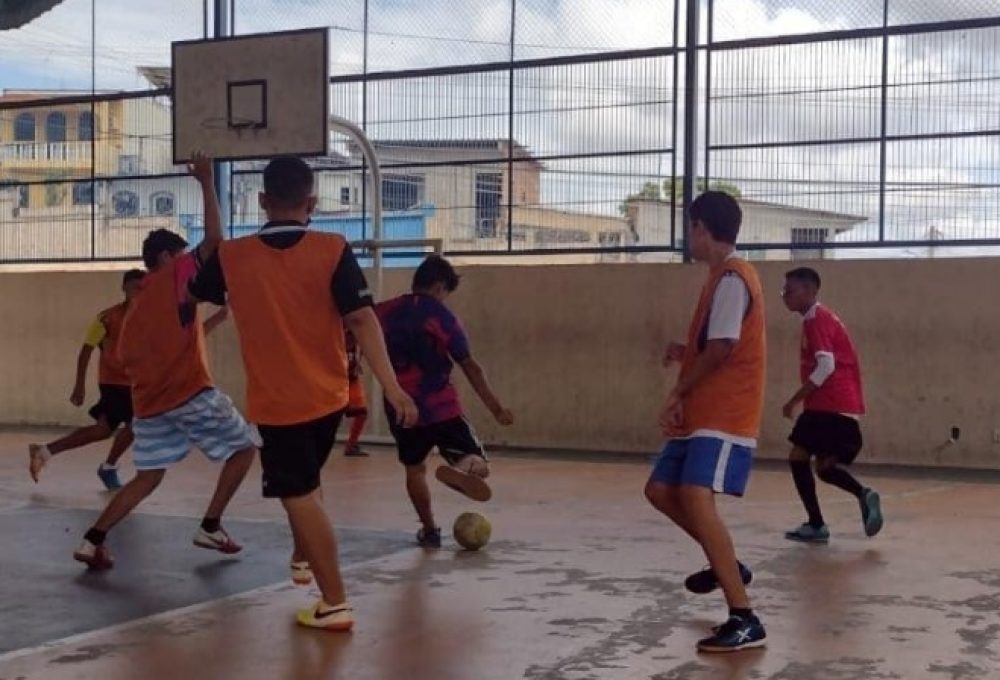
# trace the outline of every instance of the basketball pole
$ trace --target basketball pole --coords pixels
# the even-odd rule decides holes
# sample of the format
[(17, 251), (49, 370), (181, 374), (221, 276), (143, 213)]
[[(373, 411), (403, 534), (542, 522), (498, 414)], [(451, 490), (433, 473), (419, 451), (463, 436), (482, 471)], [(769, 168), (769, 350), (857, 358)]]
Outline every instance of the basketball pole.
[[(373, 300), (378, 303), (383, 287), (383, 263), (381, 242), (383, 237), (382, 191), (382, 178), (380, 166), (374, 148), (364, 131), (352, 121), (337, 115), (330, 115), (329, 120), (331, 128), (348, 135), (358, 144), (367, 161), (372, 173), (373, 183), (372, 210), (373, 224), (372, 228), (374, 244), (372, 248), (372, 257), (374, 280)], [(370, 411), (380, 410), (383, 417), (376, 419), (380, 423), (385, 421), (384, 397), (378, 380), (372, 382), (373, 396)], [(362, 221), (366, 216), (362, 215)]]
[(382, 292), (383, 282), (383, 261), (381, 245), (383, 238), (382, 192), (382, 176), (380, 166), (373, 146), (362, 129), (350, 120), (336, 115), (331, 115), (329, 121), (332, 128), (348, 135), (358, 144), (371, 169), (373, 181), (372, 212), (373, 219), (372, 238), (376, 245), (372, 249), (372, 259), (375, 282), (373, 296), (377, 301)]

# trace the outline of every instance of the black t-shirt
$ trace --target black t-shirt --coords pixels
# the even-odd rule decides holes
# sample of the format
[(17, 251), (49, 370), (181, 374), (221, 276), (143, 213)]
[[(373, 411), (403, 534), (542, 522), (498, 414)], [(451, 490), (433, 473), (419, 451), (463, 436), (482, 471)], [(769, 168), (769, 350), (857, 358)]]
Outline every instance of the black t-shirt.
[[(372, 293), (369, 289), (363, 273), (350, 247), (347, 245), (335, 269), (331, 274), (330, 288), (333, 299), (341, 316), (345, 316), (360, 309), (373, 305)], [(227, 289), (219, 252), (215, 252), (201, 267), (196, 277), (189, 285), (191, 294), (196, 298), (218, 305), (225, 305)], [(295, 246), (305, 235), (305, 226), (295, 222), (269, 222), (263, 226), (257, 237), (270, 247), (278, 249), (285, 249)], [(298, 227), (301, 229), (286, 229), (289, 227)], [(269, 229), (275, 229), (275, 233), (269, 233)]]

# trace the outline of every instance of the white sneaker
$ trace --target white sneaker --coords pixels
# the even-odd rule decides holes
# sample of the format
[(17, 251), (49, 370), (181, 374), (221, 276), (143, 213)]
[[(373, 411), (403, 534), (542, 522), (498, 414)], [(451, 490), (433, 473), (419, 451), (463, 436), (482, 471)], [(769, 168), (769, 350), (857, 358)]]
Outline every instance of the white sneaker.
[(291, 579), (296, 585), (307, 586), (311, 584), (313, 579), (313, 574), (310, 565), (308, 561), (290, 562)]
[(98, 570), (105, 570), (110, 569), (114, 566), (114, 561), (105, 545), (98, 546), (85, 539), (84, 539), (73, 554), (74, 559), (87, 565), (89, 569)]
[(52, 456), (46, 445), (40, 444), (29, 444), (29, 472), (34, 482), (38, 483), (40, 473)]
[(234, 554), (242, 551), (242, 546), (233, 541), (229, 535), (221, 527), (218, 531), (210, 533), (200, 527), (193, 538), (193, 544), (198, 547), (212, 550), (216, 550), (225, 554)]

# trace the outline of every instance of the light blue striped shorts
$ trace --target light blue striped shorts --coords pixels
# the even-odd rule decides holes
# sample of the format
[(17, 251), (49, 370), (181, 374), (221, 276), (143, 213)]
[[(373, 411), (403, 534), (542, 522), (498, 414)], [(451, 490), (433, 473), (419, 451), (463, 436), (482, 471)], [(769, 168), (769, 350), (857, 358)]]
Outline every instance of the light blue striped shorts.
[(259, 439), (254, 428), (247, 423), (226, 394), (213, 387), (201, 392), (190, 400), (168, 412), (147, 418), (136, 418), (133, 422), (134, 440), (133, 459), (136, 470), (156, 470), (169, 468), (184, 459), (192, 448), (197, 447), (213, 462), (227, 461), (234, 453), (252, 446), (259, 446)]

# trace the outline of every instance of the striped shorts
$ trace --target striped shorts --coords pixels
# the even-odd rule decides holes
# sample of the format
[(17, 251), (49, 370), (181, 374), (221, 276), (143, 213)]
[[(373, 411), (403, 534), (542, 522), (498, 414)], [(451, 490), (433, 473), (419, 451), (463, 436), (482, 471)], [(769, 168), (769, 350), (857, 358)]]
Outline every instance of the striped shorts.
[(259, 445), (259, 437), (254, 429), (247, 423), (226, 394), (214, 388), (210, 388), (201, 392), (185, 403), (167, 412), (147, 418), (137, 418), (132, 422), (135, 439), (133, 454), (134, 464), (137, 470), (159, 470), (168, 468), (184, 459), (192, 448), (197, 447), (213, 462), (225, 461), (238, 451)]

